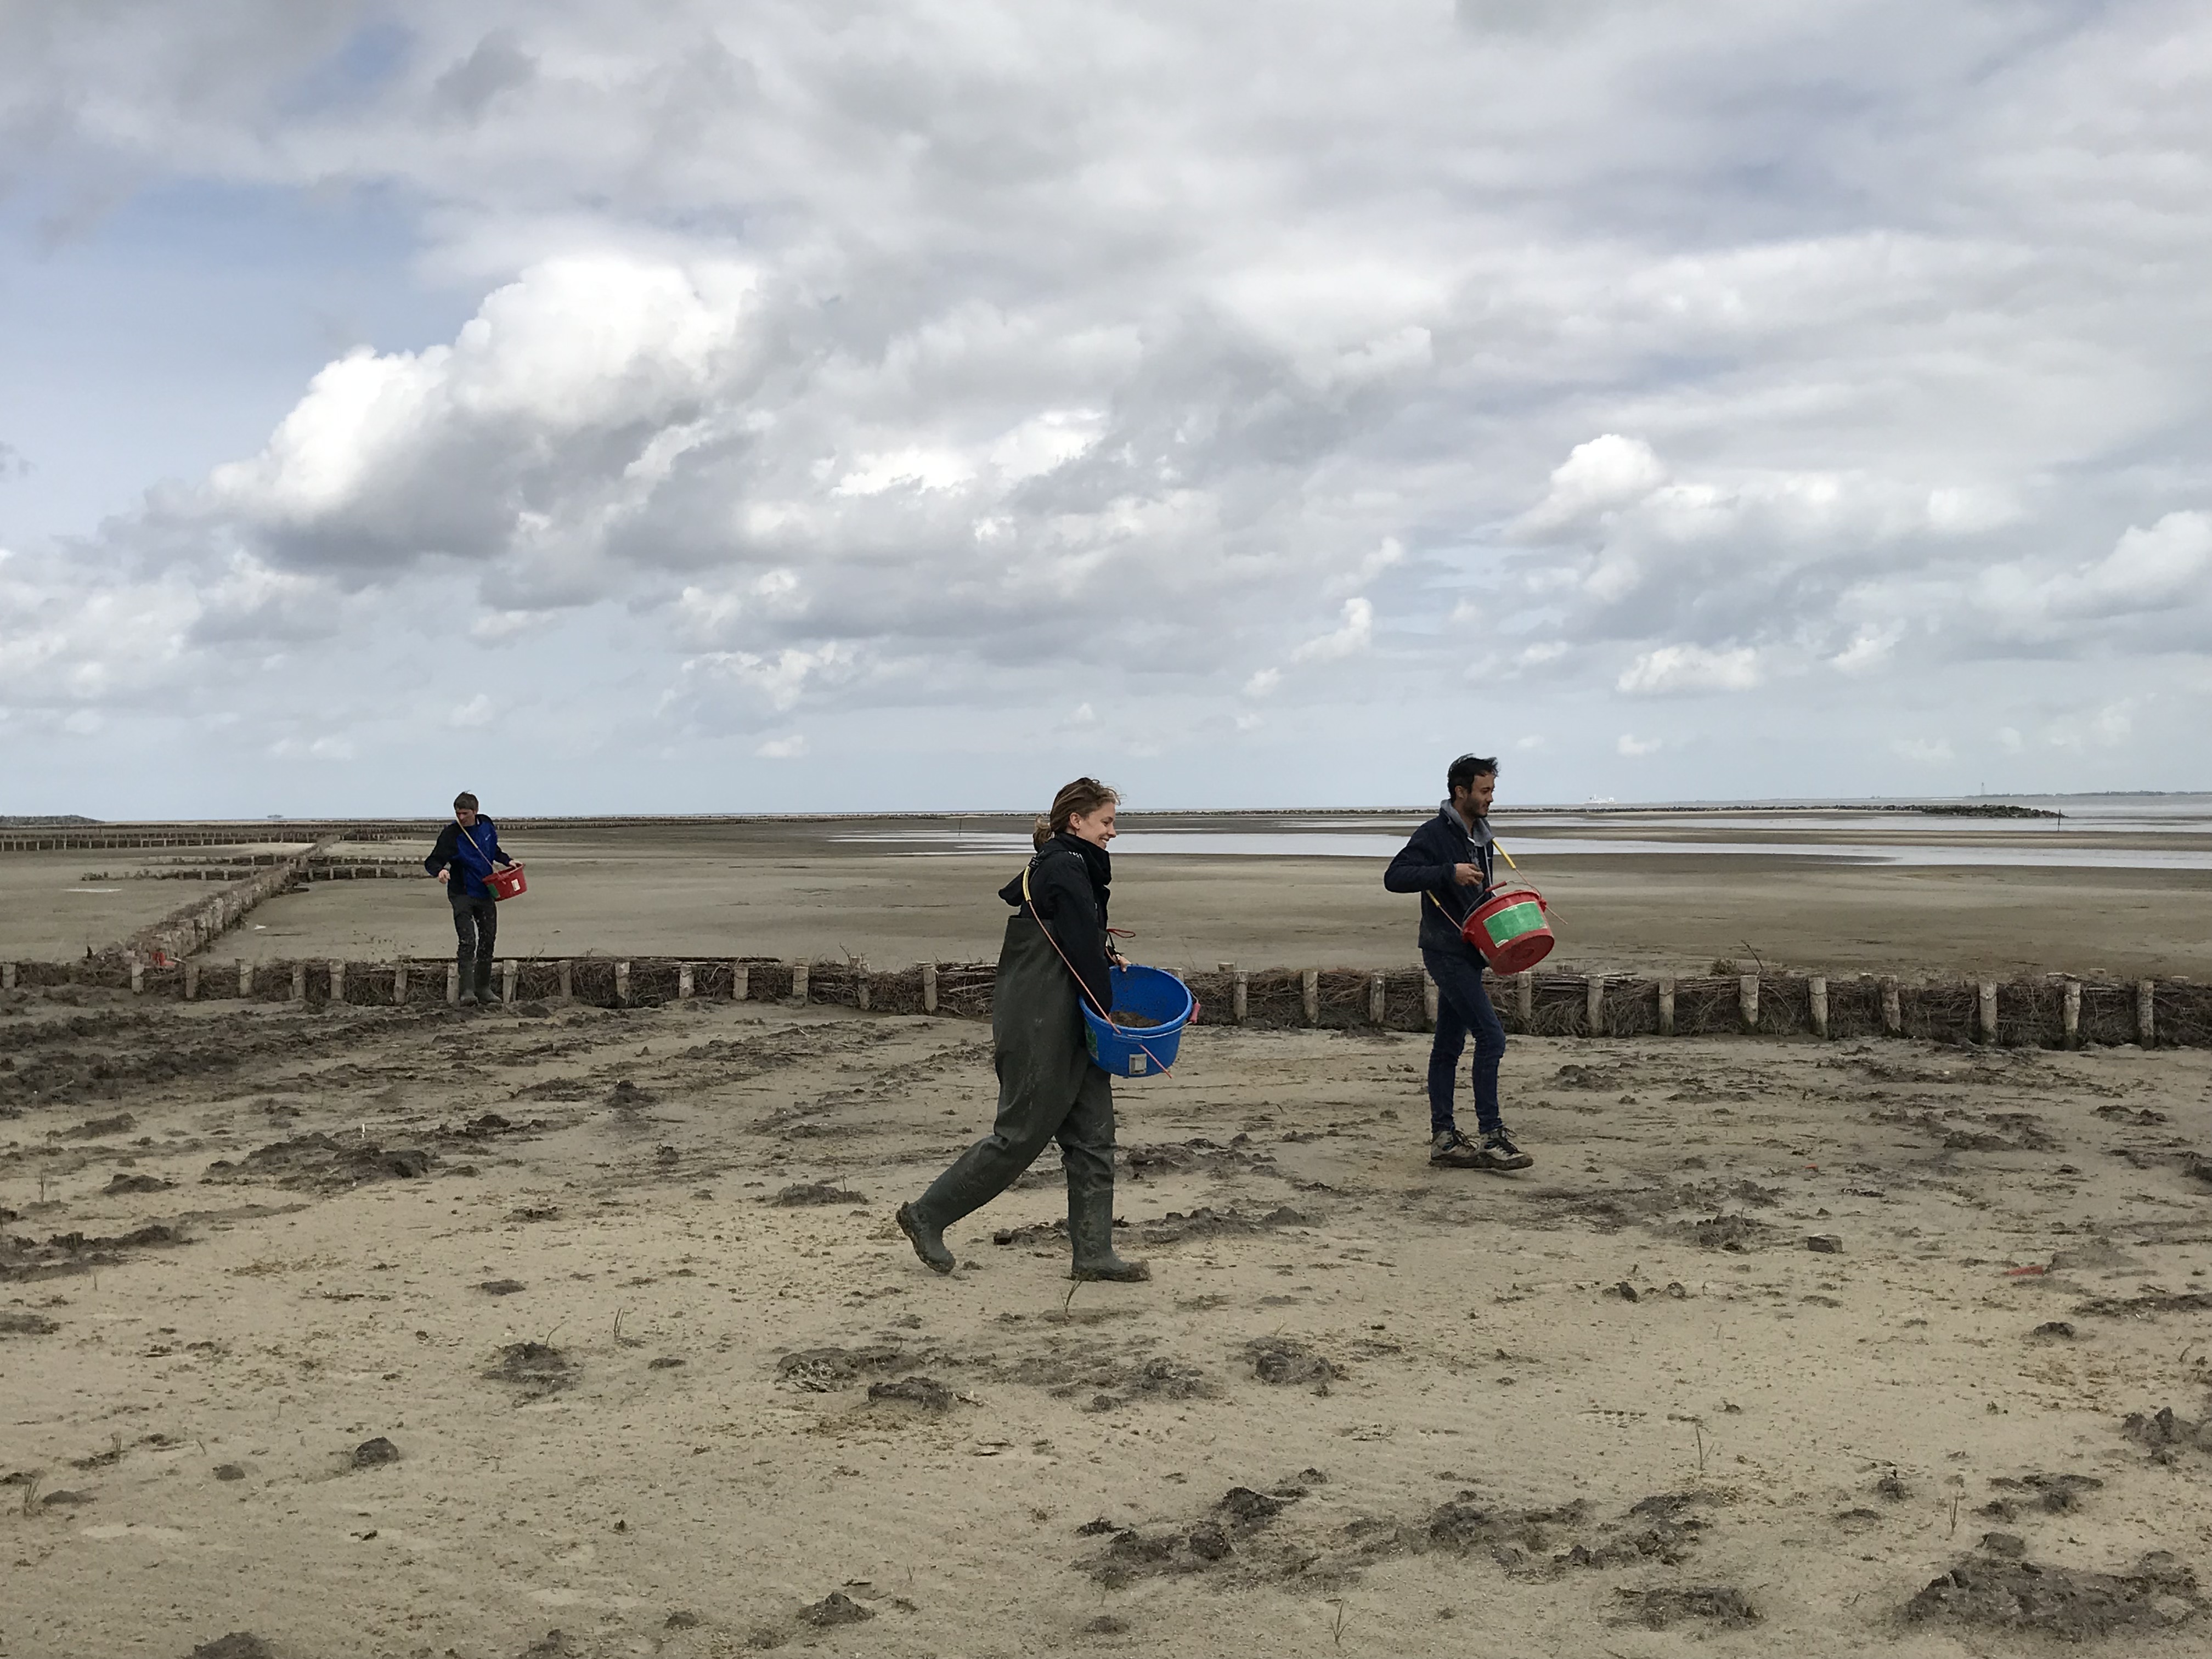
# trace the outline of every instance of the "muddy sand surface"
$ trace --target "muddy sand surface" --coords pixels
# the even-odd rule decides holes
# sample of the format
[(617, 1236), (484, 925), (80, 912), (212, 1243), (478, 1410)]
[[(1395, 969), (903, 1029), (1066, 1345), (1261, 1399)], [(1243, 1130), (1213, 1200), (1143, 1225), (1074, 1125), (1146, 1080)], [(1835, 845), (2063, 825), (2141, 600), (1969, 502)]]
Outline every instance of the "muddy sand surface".
[(250, 1656), (1191, 1653), (1951, 1656), (2048, 1651), (2201, 1655), (2212, 1642), (2212, 1097), (2201, 1052), (1980, 1053), (1909, 1043), (1515, 1041), (1504, 1071), (1510, 1119), (1539, 1163), (1512, 1177), (1427, 1167), (1420, 1036), (1196, 1029), (1174, 1076), (1121, 1089), (1121, 1248), (1152, 1263), (1150, 1285), (1069, 1285), (1055, 1160), (951, 1234), (963, 1266), (947, 1279), (919, 1266), (890, 1217), (988, 1118), (988, 1030), (972, 1022), (696, 1002), (623, 1012), (544, 1005), (487, 1013), (183, 1006), (67, 991), (7, 997), (0, 1031), (0, 1647), (9, 1656)]
[[(1661, 974), (1703, 973), (1717, 957), (1814, 972), (1998, 975), (2061, 970), (2089, 976), (2212, 975), (2212, 870), (1880, 867), (1796, 857), (1698, 854), (1553, 856), (1532, 836), (1512, 843), (1525, 869), (1558, 903), (1559, 970)], [(829, 958), (849, 952), (880, 967), (994, 957), (1007, 911), (994, 893), (1021, 866), (1019, 852), (930, 856), (840, 839), (856, 831), (844, 823), (730, 823), (508, 831), (506, 843), (527, 866), (532, 891), (500, 910), (501, 954), (546, 958), (587, 954)], [(1249, 967), (1397, 968), (1416, 962), (1414, 902), (1382, 889), (1382, 859), (1167, 854), (1116, 858), (1113, 920), (1134, 931), (1137, 958), (1189, 971), (1233, 960)], [(207, 953), (215, 960), (440, 957), (453, 948), (443, 890), (427, 881), (322, 882), (266, 903)], [(420, 859), (427, 843), (374, 843), (374, 856)], [(973, 830), (1005, 836), (1014, 822), (976, 819)], [(9, 932), (29, 925), (0, 921), (0, 956), (10, 950)], [(177, 891), (187, 883), (139, 883)]]

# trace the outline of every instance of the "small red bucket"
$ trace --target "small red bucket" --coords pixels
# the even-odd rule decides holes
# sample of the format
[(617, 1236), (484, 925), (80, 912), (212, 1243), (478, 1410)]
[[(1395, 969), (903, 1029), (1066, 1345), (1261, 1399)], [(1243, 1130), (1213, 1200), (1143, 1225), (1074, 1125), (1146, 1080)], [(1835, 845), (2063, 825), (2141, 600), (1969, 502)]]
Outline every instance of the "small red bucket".
[(1557, 942), (1547, 924), (1547, 908), (1540, 895), (1529, 890), (1496, 894), (1470, 914), (1462, 929), (1462, 939), (1479, 949), (1493, 971), (1501, 975), (1517, 974), (1534, 966), (1549, 954)]
[(524, 868), (520, 863), (503, 870), (495, 869), (489, 877), (489, 884), (491, 887), (495, 899), (502, 901), (520, 896), (527, 890)]

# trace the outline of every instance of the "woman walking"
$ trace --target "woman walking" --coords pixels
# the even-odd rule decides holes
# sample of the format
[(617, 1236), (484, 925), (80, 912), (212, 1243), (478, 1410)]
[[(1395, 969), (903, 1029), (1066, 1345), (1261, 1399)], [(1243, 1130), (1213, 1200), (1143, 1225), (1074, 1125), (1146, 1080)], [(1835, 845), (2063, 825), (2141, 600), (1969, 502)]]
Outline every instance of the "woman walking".
[(999, 896), (1015, 909), (1006, 926), (994, 994), (994, 1065), (1000, 1089), (994, 1132), (970, 1147), (915, 1201), (900, 1206), (896, 1218), (922, 1261), (937, 1273), (951, 1273), (957, 1260), (942, 1237), (945, 1228), (988, 1203), (1023, 1173), (1052, 1139), (1060, 1142), (1067, 1186), (1073, 1279), (1141, 1281), (1151, 1276), (1146, 1264), (1121, 1260), (1112, 1249), (1114, 1118), (1110, 1077), (1090, 1060), (1080, 1005), (1085, 998), (1102, 1014), (1112, 1006), (1108, 967), (1118, 958), (1107, 929), (1110, 862), (1106, 846), (1115, 836), (1115, 793), (1087, 776), (1064, 786), (1033, 832), (1036, 854)]

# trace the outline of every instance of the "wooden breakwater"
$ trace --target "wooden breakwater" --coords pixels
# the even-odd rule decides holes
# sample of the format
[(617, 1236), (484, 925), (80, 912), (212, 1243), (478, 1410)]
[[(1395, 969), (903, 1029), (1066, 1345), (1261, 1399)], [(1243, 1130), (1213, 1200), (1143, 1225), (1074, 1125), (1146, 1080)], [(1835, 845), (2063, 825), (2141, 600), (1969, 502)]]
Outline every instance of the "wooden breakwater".
[[(1734, 1036), (1824, 1039), (1898, 1037), (2012, 1047), (2212, 1046), (2212, 988), (2179, 978), (2119, 982), (2059, 975), (1969, 980), (1783, 973), (1673, 977), (1536, 972), (1490, 981), (1492, 1000), (1509, 1032), (1565, 1037)], [(840, 1006), (886, 1013), (988, 1018), (996, 968), (989, 963), (920, 963), (878, 970), (862, 959), (797, 962), (769, 957), (684, 958), (594, 956), (500, 960), (494, 988), (509, 1004), (563, 999), (601, 1007), (646, 1007), (696, 999)], [(0, 963), (0, 989), (80, 984), (198, 1001), (222, 999), (371, 1007), (431, 1007), (455, 1000), (459, 981), (451, 957), (392, 961), (185, 962), (170, 966), (115, 954), (75, 962)], [(1435, 1024), (1436, 988), (1422, 969), (1250, 969), (1224, 964), (1182, 975), (1200, 1003), (1197, 1024), (1289, 1029), (1426, 1030)]]

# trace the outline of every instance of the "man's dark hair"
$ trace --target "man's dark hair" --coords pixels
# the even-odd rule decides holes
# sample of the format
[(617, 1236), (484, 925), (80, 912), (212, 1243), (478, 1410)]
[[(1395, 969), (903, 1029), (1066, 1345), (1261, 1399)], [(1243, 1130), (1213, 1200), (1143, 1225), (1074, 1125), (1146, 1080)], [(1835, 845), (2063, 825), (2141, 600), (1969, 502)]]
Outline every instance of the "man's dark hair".
[(472, 793), (464, 792), (455, 797), (453, 806), (456, 811), (464, 809), (472, 811), (479, 811), (479, 803), (477, 799)]
[(1455, 793), (1462, 787), (1471, 788), (1475, 779), (1480, 776), (1494, 776), (1498, 771), (1498, 763), (1496, 757), (1485, 757), (1468, 753), (1452, 762), (1448, 772), (1448, 789)]

